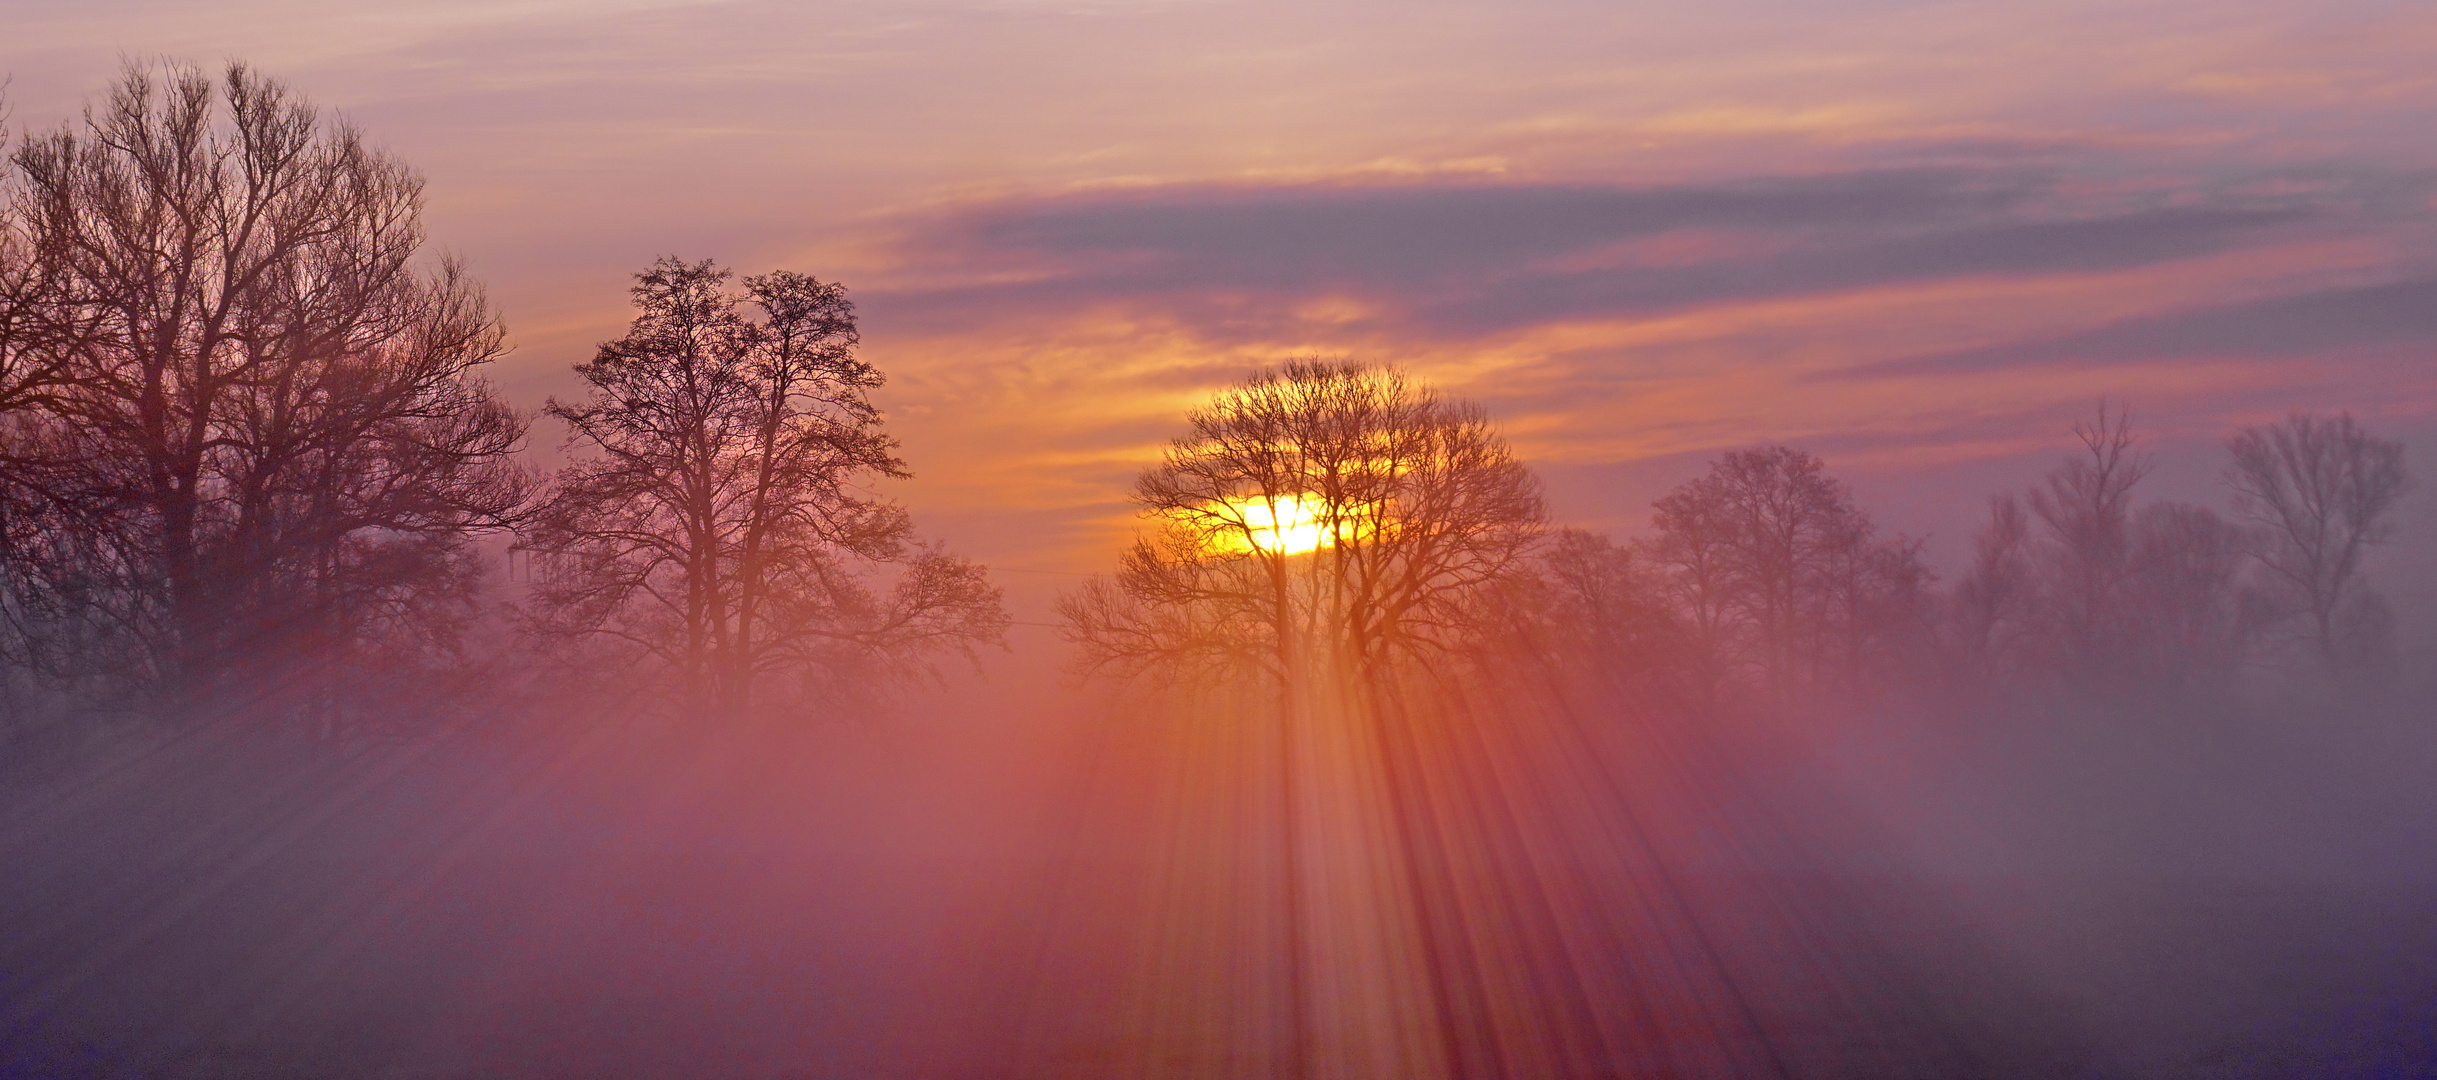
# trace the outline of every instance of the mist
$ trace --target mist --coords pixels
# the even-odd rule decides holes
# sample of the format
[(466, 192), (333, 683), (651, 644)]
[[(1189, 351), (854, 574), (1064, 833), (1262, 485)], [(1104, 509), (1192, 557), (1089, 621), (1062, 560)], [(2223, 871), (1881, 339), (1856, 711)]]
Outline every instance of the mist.
[[(852, 292), (808, 273), (665, 255), (632, 274), (626, 319), (542, 401), (512, 401), (490, 377), (510, 346), (505, 318), (464, 264), (423, 250), (421, 175), (260, 72), (132, 62), (81, 123), (12, 139), (0, 262), (0, 1075), (80, 1077), (1916, 1077), (2399, 1076), (2437, 1071), (2437, 695), (2426, 436), (2368, 402), (2232, 409), (2161, 432), (2104, 384), (1968, 487), (1844, 469), (1884, 433), (1777, 430), (1660, 459), (1651, 482), (1602, 486), (1512, 440), (1499, 400), (1390, 357), (1285, 350), (1158, 375), (1174, 411), (1096, 497), (1123, 513), (1060, 568), (990, 565), (910, 500), (922, 448), (901, 443)], [(1206, 191), (971, 220), (977, 237), (1048, 252), (1243, 242), (1244, 257), (1059, 287), (1102, 293), (1198, 288), (1185, 270), (1299, 288), (1271, 259), (1443, 208), (1507, 203), (1460, 191), (1372, 213), (1352, 188), (1267, 200)], [(1704, 215), (1809, 226), (1904, 215), (1910, 190), (1892, 172), (1852, 191), (1748, 185), (1733, 198), (1520, 188), (1529, 248), (1571, 251), (1578, 202), (1630, 237)], [(1791, 274), (1641, 272), (1650, 304), (1796, 288), (1860, 270), (1807, 254)], [(1960, 352), (1881, 361), (1951, 375), (2010, 360)], [(2028, 244), (2069, 264), (2116, 257), (2072, 248), (2083, 227)], [(1109, 460), (1090, 458), (1064, 482), (1096, 486)]]
[[(7, 1065), (17, 1075), (863, 1076), (1412, 1075), (1995, 1076), (2406, 1075), (2430, 1063), (2433, 867), (2429, 670), (2405, 652), (2388, 668), (2332, 675), (2263, 640), (2203, 680), (2080, 668), (2046, 645), (1965, 677), (1946, 585), (1859, 666), (1776, 692), (1757, 638), (1741, 660), (1694, 657), (1669, 605), (1663, 527), (1633, 538), (1537, 533), (1529, 578), (1503, 583), (1502, 615), (1434, 670), (1406, 671), (1360, 697), (1341, 685), (1297, 707), (1301, 733), (1283, 736), (1262, 675), (1234, 667), (1133, 679), (1083, 674), (1090, 638), (1023, 619), (1004, 643), (912, 673), (850, 668), (815, 696), (722, 711), (689, 706), (664, 673), (557, 664), (496, 630), (518, 661), (375, 699), (237, 682), (182, 708), (83, 705), (21, 677), (12, 704), (5, 810)], [(532, 587), (500, 573), (484, 586), (504, 604)], [(1017, 607), (1075, 589), (1020, 585)], [(1305, 800), (1279, 816), (1285, 775)]]
[[(1276, 1075), (1279, 982), (1272, 832), (1256, 807), (1265, 760), (1222, 705), (1154, 710), (1076, 692), (1008, 701), (1000, 683), (962, 676), (868, 716), (672, 725), (628, 717), (613, 697), (459, 719), (460, 730), (364, 745), (282, 737), (240, 712), (182, 732), (151, 722), (28, 759), (18, 740), (7, 791), (8, 1065), (15, 1075), (444, 1075), (727, 1076)], [(1439, 878), (1464, 937), (1438, 947), (1511, 972), (1587, 972), (1570, 995), (1507, 985), (1509, 1009), (1613, 1013), (1521, 1022), (1552, 1046), (1612, 1019), (1639, 1038), (1605, 1045), (1626, 1070), (1705, 1075), (1979, 1075), (2399, 1075), (2426, 1067), (2431, 951), (2426, 701), (1972, 711), (1839, 709), (1737, 725), (1630, 705), (1554, 717), (1549, 704), (1499, 694), (1467, 720), (1507, 743), (1592, 738), (1603, 747), (1506, 746), (1519, 762), (1434, 761), (1433, 791), (1466, 806), (1426, 827), (1436, 843), (1484, 846), (1486, 804), (1531, 813)], [(1310, 913), (1413, 949), (1411, 924), (1379, 924), (1409, 902), (1362, 896)], [(1755, 1021), (1713, 1000), (1730, 984), (1763, 1012)], [(1322, 999), (1364, 982), (1360, 971), (1314, 982)], [(994, 659), (993, 668), (1039, 662), (1042, 647)], [(1721, 951), (1693, 962), (1688, 939)]]

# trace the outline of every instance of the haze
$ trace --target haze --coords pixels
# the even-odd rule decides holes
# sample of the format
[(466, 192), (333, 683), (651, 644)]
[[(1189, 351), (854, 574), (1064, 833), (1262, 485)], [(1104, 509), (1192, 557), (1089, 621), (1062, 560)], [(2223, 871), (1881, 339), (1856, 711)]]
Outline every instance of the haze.
[[(2437, 220), (2437, 9), (2385, 2), (1503, 4), (1108, 2), (0, 3), (8, 151), (81, 120), (130, 66), (243, 60), (422, 176), (420, 273), (453, 256), (505, 331), (500, 355), (468, 369), (529, 429), (441, 547), (467, 565), (448, 661), (341, 678), (231, 630), (217, 654), (145, 629), (74, 636), (24, 614), (88, 586), (6, 584), (0, 824), (0, 1075), (1270, 1076), (1793, 1075), (2408, 1075), (2437, 1066), (2437, 799)], [(649, 354), (634, 287), (710, 260), (755, 334), (776, 334), (775, 270), (843, 286), (847, 352), (876, 371), (869, 443), (810, 506), (823, 553), (765, 590), (774, 609), (859, 566), (797, 639), (602, 653), (587, 641), (663, 631), (582, 606), (581, 564), (633, 487), (575, 482), (613, 443), (582, 429), (581, 404), (635, 399), (587, 364), (620, 341)], [(1410, 381), (1415, 429), (1518, 469), (1511, 520), (1454, 500), (1512, 535), (1404, 645), (1313, 644), (1362, 574), (1314, 569), (1389, 551), (1427, 498), (1154, 483), (1226, 401), (1294, 368)], [(2344, 417), (2401, 457), (2379, 536), (2309, 624), (2228, 440)], [(1663, 504), (1771, 451), (1846, 536), (1844, 571), (1786, 571), (1786, 605), (1870, 591), (1876, 614), (1774, 616), (1693, 589), (1692, 521)], [(2064, 581), (2092, 560), (2035, 495), (2119, 431), (2146, 472), (2114, 521), (2122, 569), (2119, 637), (2082, 633)], [(76, 410), (1, 428), (0, 526), (22, 559), (100, 497), (66, 481)], [(1991, 496), (2018, 497), (2023, 536), (2005, 563)], [(0, 378), (0, 421), (46, 407)], [(94, 621), (152, 626), (135, 599)]]

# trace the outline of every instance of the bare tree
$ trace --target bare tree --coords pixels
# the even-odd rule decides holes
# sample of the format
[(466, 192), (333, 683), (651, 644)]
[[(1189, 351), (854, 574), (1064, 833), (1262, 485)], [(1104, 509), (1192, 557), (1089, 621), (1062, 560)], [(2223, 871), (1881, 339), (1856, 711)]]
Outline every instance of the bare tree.
[(401, 629), (447, 637), (433, 600), (463, 596), (473, 565), (464, 548), (476, 532), (501, 525), (524, 498), (524, 479), (510, 460), (524, 426), (474, 375), (503, 351), (503, 336), (476, 286), (451, 264), (427, 275), (414, 262), (422, 243), (420, 178), (275, 83), (235, 63), (216, 81), (189, 67), (132, 67), (80, 123), (29, 140), (16, 151), (0, 264), (0, 358), (18, 411), (7, 434), (12, 513), (5, 530), (13, 609), (72, 663), (101, 658), (200, 691), (264, 655), (368, 641)]
[(2230, 674), (2243, 660), (2254, 620), (2247, 607), (2241, 574), (2244, 545), (2239, 531), (2208, 508), (2164, 501), (2145, 506), (2135, 515), (2126, 604), (2132, 633), (2121, 643), (2134, 670), (2157, 685), (2197, 688), (2205, 678)]
[(2020, 500), (2010, 493), (1991, 497), (1989, 522), (1975, 538), (1973, 562), (1947, 598), (1956, 647), (1973, 674), (1985, 678), (1999, 675), (2031, 627), (2038, 603), (2036, 574), (2029, 557), (2030, 525)]
[(1813, 682), (1855, 682), (1874, 672), (1890, 670), (1915, 652), (1909, 648), (1929, 641), (1933, 632), (1930, 588), (1935, 575), (1921, 559), (1923, 540), (1909, 536), (1881, 537), (1869, 515), (1856, 507), (1840, 517), (1817, 571), (1817, 598), (1813, 616), (1819, 641), (1809, 652)]
[(1540, 559), (1540, 574), (1551, 596), (1539, 620), (1559, 639), (1573, 639), (1591, 660), (1615, 673), (1660, 674), (1663, 666), (1682, 660), (1683, 624), (1669, 603), (1663, 572), (1632, 546), (1618, 546), (1604, 536), (1578, 529), (1559, 529)]
[(1747, 643), (1754, 629), (1740, 601), (1734, 537), (1738, 527), (1712, 485), (1696, 478), (1654, 503), (1654, 534), (1637, 545), (1649, 563), (1662, 568), (1661, 584), (1687, 629), (1695, 681), (1705, 694), (1714, 694), (1748, 653)]
[(1536, 483), (1475, 405), (1448, 401), (1392, 369), (1303, 359), (1257, 376), (1187, 416), (1188, 431), (1138, 483), (1135, 498), (1155, 526), (1126, 556), (1116, 577), (1070, 596), (1063, 605), (1069, 634), (1092, 665), (1232, 664), (1265, 671), (1284, 685), (1306, 670), (1369, 679), (1408, 659), (1449, 653), (1477, 628), (1476, 595), (1521, 573), (1544, 516)]
[[(1441, 956), (1426, 899), (1433, 893), (1414, 823), (1419, 817), (1410, 721), (1400, 719), (1406, 682), (1439, 676), (1500, 628), (1501, 600), (1529, 571), (1545, 518), (1537, 483), (1474, 404), (1449, 401), (1391, 368), (1298, 359), (1249, 379), (1187, 416), (1188, 430), (1137, 483), (1134, 497), (1153, 526), (1128, 552), (1113, 579), (1096, 579), (1060, 601), (1066, 632), (1088, 667), (1168, 678), (1220, 674), (1276, 690), (1278, 822), (1290, 1025), (1282, 1075), (1305, 1076), (1312, 1060), (1304, 937), (1307, 904), (1302, 867), (1307, 815), (1329, 815), (1328, 800), (1304, 803), (1308, 752), (1346, 737), (1367, 740), (1393, 807), (1390, 841), (1401, 850), (1427, 957)], [(1442, 994), (1434, 999), (1444, 1031), (1453, 1032), (1463, 1011)]]
[[(728, 272), (712, 264), (662, 259), (637, 278), (633, 327), (576, 370), (593, 389), (581, 402), (551, 401), (546, 412), (570, 426), (569, 444), (597, 454), (562, 471), (519, 541), (543, 566), (532, 603), (536, 627), (556, 639), (612, 641), (674, 669), (690, 704), (746, 709), (757, 683), (776, 673), (815, 679), (876, 661), (892, 663), (999, 639), (1007, 620), (980, 567), (914, 542), (906, 513), (865, 489), (871, 479), (908, 475), (867, 396), (882, 375), (855, 355), (858, 333), (843, 287), (786, 271), (746, 279), (742, 296), (727, 292)], [(878, 593), (867, 572), (883, 565), (897, 568), (894, 585)]]
[(1780, 446), (1726, 453), (1704, 475), (1682, 485), (1656, 503), (1655, 536), (1645, 547), (1653, 560), (1669, 569), (1685, 613), (1714, 670), (1722, 674), (1748, 666), (1779, 694), (1807, 682), (1856, 677), (1891, 634), (1917, 625), (1928, 575), (1918, 558), (1918, 543), (1906, 538), (1883, 539), (1840, 482), (1826, 475), (1821, 461), (1805, 451)]
[(2369, 547), (2392, 537), (2391, 509), (2409, 486), (2401, 444), (2369, 435), (2348, 412), (2329, 417), (2296, 413), (2278, 425), (2246, 427), (2227, 442), (2233, 460), (2227, 472), (2238, 514), (2260, 534), (2254, 552), (2321, 662), (2336, 663), (2344, 628), (2339, 623), (2348, 605), (2375, 607), (2375, 599), (2365, 593), (2359, 564)]
[(2136, 450), (2128, 410), (2112, 410), (2102, 402), (2093, 421), (2077, 422), (2073, 430), (2085, 453), (2068, 459), (2029, 492), (2029, 506), (2046, 531), (2046, 542), (2040, 548), (2046, 582), (2044, 610), (2050, 618), (2049, 635), (2072, 665), (2110, 664), (2121, 658), (2131, 633), (2125, 599), (2131, 564), (2132, 490), (2152, 467), (2147, 456)]
[(2029, 515), (2011, 494), (1993, 499), (1990, 523), (1978, 538), (1975, 561), (1950, 599), (1951, 631), (1963, 657), (1985, 676), (2038, 675), (2078, 688), (2197, 689), (2230, 673), (2247, 658), (2258, 622), (2255, 595), (2243, 573), (2241, 532), (2207, 508), (2167, 501), (2138, 505), (2134, 492), (2151, 465), (2139, 451), (2128, 413), (2103, 403), (2094, 418), (2073, 427), (2082, 450), (2050, 472), (2028, 494)]

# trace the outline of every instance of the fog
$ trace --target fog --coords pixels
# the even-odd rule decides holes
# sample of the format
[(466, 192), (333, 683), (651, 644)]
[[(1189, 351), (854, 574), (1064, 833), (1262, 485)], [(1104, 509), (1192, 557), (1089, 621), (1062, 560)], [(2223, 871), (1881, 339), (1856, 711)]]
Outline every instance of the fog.
[(1127, 490), (1135, 533), (1076, 575), (990, 567), (926, 532), (890, 492), (908, 480), (846, 290), (808, 275), (662, 257), (635, 276), (633, 321), (540, 410), (565, 440), (543, 472), (533, 422), (485, 380), (506, 333), (461, 265), (421, 261), (417, 177), (242, 65), (219, 74), (135, 64), (84, 128), (28, 139), (11, 160), (0, 247), (0, 1073), (51, 1077), (1916, 1077), (2389, 1076), (2437, 1072), (2437, 637), (2430, 633), (2428, 449), (2340, 409), (2225, 421), (2205, 439), (2156, 440), (2120, 399), (2060, 420), (2035, 471), (1888, 499), (1812, 449), (1767, 439), (1699, 457), (1632, 497), (1544, 481), (1486, 408), (1383, 359), (1281, 355), (1199, 398)]
[[(1253, 802), (1265, 781), (1254, 709), (1211, 700), (1162, 704), (1057, 677), (1060, 644), (1045, 633), (853, 717), (653, 718), (618, 700), (531, 691), (450, 714), (443, 729), (374, 742), (296, 737), (239, 708), (203, 719), (130, 718), (39, 746), (20, 737), (5, 791), (6, 1060), (12, 1076), (873, 1076), (1280, 1075), (1274, 851)], [(2425, 671), (2398, 690), (2350, 701), (2254, 672), (2222, 700), (1986, 708), (1828, 707), (1740, 719), (1673, 714), (1627, 695), (1571, 704), (1494, 691), (1471, 705), (1476, 745), (1429, 761), (1443, 804), (1430, 837), (1461, 849), (1494, 830), (1509, 850), (1453, 860), (1430, 888), (1462, 909), (1439, 949), (1510, 974), (1505, 1054), (1447, 1075), (1596, 1075), (1584, 1068), (1519, 1068), (1516, 1042), (1643, 1075), (2391, 1076), (2427, 1069), (2437, 973), (2437, 902)], [(1410, 903), (1366, 891), (1307, 900), (1313, 930), (1374, 939), (1315, 948), (1347, 969), (1312, 978), (1315, 998), (1429, 984), (1386, 957), (1413, 948)], [(1365, 863), (1359, 824), (1346, 850), (1307, 858)], [(1412, 1075), (1339, 1063), (1327, 1075)], [(1338, 1039), (1383, 1029), (1339, 1017)]]

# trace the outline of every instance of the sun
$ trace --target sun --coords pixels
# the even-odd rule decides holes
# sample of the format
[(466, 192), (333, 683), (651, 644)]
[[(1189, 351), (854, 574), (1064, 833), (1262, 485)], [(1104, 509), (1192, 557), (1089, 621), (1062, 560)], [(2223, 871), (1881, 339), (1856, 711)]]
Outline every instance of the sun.
[(1294, 554), (1312, 551), (1329, 543), (1330, 537), (1315, 502), (1299, 496), (1287, 496), (1276, 500), (1254, 499), (1230, 501), (1227, 505), (1232, 515), (1242, 522), (1243, 537), (1235, 538), (1240, 543), (1248, 541), (1250, 549), (1271, 554)]

